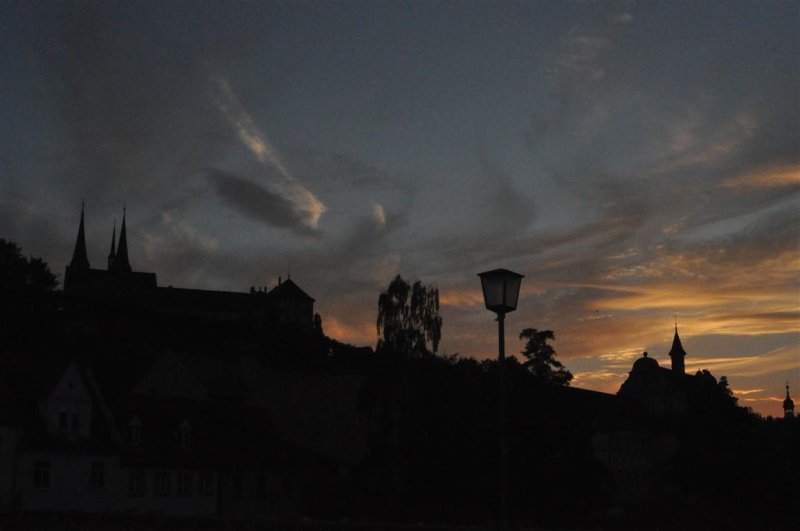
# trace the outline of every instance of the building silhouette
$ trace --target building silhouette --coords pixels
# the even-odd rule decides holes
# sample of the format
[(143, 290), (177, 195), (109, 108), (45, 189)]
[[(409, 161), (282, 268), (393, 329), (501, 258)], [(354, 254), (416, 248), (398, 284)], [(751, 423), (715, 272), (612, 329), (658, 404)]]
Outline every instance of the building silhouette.
[[(496, 364), (431, 356), (404, 358), (340, 344), (314, 327), (313, 299), (289, 278), (268, 289), (235, 292), (158, 287), (155, 273), (137, 272), (130, 264), (125, 213), (118, 231), (114, 224), (106, 268), (96, 269), (89, 264), (82, 208), (75, 247), (65, 275), (63, 294), (55, 292), (51, 314), (40, 313), (19, 341), (2, 338), (0, 361), (0, 510), (57, 513), (163, 514), (283, 522), (304, 517), (372, 521), (485, 522), (491, 518), (494, 460), (488, 449), (496, 443)], [(645, 524), (663, 518), (701, 518), (718, 497), (716, 476), (757, 478), (761, 460), (739, 469), (759, 447), (759, 458), (791, 461), (797, 424), (787, 384), (783, 421), (759, 427), (738, 413), (734, 400), (708, 371), (686, 374), (684, 349), (676, 324), (667, 368), (646, 352), (636, 360), (616, 395), (538, 381), (512, 358), (507, 365), (509, 386), (508, 445), (511, 513), (556, 528), (587, 528), (620, 511), (641, 511)]]
[(190, 317), (204, 317), (225, 320), (249, 320), (261, 323), (275, 323), (309, 329), (313, 326), (314, 300), (289, 278), (284, 281), (279, 278), (278, 285), (271, 290), (250, 288), (250, 292), (239, 292), (163, 287), (157, 285), (156, 273), (133, 271), (129, 259), (125, 211), (123, 215), (118, 244), (116, 241), (116, 226), (114, 226), (106, 269), (91, 268), (88, 258), (84, 221), (84, 209), (82, 206), (79, 227), (72, 258), (66, 269), (64, 279), (64, 294), (68, 299), (90, 300), (94, 303), (105, 302), (126, 304), (165, 314)]
[(790, 396), (789, 391), (789, 386), (787, 382), (786, 387), (786, 397), (783, 402), (784, 418), (789, 419), (795, 417), (794, 410), (794, 403)]
[(707, 383), (708, 373), (699, 373), (692, 375), (685, 373), (685, 362), (686, 352), (683, 348), (676, 323), (672, 345), (668, 355), (672, 361), (670, 369), (663, 367), (646, 352), (635, 361), (627, 378), (618, 391), (618, 396), (636, 401), (646, 406), (648, 410), (656, 414), (675, 415), (681, 415), (686, 413), (690, 405), (689, 400), (696, 388)]

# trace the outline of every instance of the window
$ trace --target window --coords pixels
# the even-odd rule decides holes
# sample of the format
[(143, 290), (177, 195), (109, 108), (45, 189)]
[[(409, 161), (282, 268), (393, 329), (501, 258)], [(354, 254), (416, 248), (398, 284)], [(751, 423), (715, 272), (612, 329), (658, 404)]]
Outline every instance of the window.
[(243, 498), (243, 476), (241, 472), (235, 472), (233, 476), (233, 494), (235, 499), (239, 499)]
[(35, 461), (33, 471), (33, 487), (39, 489), (46, 489), (50, 488), (50, 477), (51, 467), (49, 461)]
[(80, 430), (80, 423), (78, 414), (74, 413), (73, 412), (71, 421), (72, 427), (71, 426), (72, 431), (76, 432)]
[(199, 477), (199, 494), (202, 496), (209, 496), (213, 495), (214, 491), (214, 477), (212, 473), (206, 472), (202, 472)]
[(191, 432), (191, 426), (188, 421), (184, 420), (181, 424), (178, 429), (178, 437), (179, 447), (182, 449), (187, 449), (189, 445)]
[(68, 417), (67, 412), (62, 410), (58, 414), (58, 432), (66, 432), (68, 427)]
[(131, 497), (140, 497), (144, 495), (145, 479), (145, 475), (144, 471), (136, 470), (129, 471), (128, 482), (128, 495)]
[(267, 480), (265, 472), (260, 472), (257, 477), (257, 493), (258, 497), (262, 498), (266, 497), (267, 491)]
[(128, 437), (129, 443), (131, 447), (139, 447), (141, 444), (142, 422), (138, 415), (134, 415), (134, 416), (128, 424)]
[(179, 472), (177, 480), (177, 496), (190, 496), (192, 493), (192, 472)]
[(157, 471), (154, 476), (154, 496), (170, 496), (170, 473), (167, 471)]
[(141, 426), (135, 425), (131, 425), (129, 429), (129, 440), (130, 446), (135, 447), (140, 446), (141, 442)]
[(91, 462), (90, 467), (90, 473), (89, 484), (90, 488), (95, 489), (101, 489), (105, 488), (105, 462)]

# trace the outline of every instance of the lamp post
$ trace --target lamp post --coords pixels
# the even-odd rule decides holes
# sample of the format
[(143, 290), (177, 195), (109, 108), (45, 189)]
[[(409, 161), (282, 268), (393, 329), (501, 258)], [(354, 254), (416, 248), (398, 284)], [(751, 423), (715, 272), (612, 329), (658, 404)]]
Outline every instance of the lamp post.
[(481, 280), (486, 309), (497, 313), (499, 345), (498, 364), (498, 408), (499, 456), (499, 529), (504, 531), (507, 527), (507, 477), (505, 429), (506, 405), (505, 378), (505, 357), (504, 324), (505, 314), (516, 310), (521, 282), (523, 275), (504, 269), (497, 269), (478, 274)]

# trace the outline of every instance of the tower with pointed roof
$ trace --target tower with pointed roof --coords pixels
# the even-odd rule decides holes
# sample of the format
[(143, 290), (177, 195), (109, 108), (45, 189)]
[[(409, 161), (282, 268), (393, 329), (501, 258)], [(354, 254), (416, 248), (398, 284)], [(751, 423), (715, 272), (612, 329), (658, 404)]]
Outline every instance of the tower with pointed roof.
[(111, 245), (110, 252), (108, 256), (108, 262), (107, 269), (110, 271), (114, 269), (114, 264), (116, 257), (115, 246), (116, 248), (116, 222), (114, 222), (114, 226), (112, 232), (112, 240)]
[(675, 325), (675, 332), (671, 349), (669, 355), (671, 359), (672, 371), (679, 374), (685, 374), (685, 365), (684, 360), (686, 353), (682, 346), (678, 332), (677, 323)]
[(84, 204), (82, 203), (81, 213), (78, 234), (72, 258), (69, 267), (74, 273), (78, 270), (88, 270), (90, 267), (86, 247), (84, 221)]
[(72, 257), (70, 263), (67, 265), (64, 278), (64, 289), (67, 290), (77, 285), (85, 282), (90, 273), (90, 266), (87, 253), (86, 245), (84, 219), (84, 205), (82, 202), (80, 221), (75, 245)]
[(783, 403), (784, 414), (784, 418), (794, 418), (794, 403), (790, 396), (789, 391), (789, 386), (787, 382), (786, 387), (786, 397)]
[(117, 247), (113, 270), (120, 272), (131, 272), (131, 267), (129, 262), (127, 245), (126, 228), (126, 213), (124, 208), (123, 211), (123, 216), (118, 247)]

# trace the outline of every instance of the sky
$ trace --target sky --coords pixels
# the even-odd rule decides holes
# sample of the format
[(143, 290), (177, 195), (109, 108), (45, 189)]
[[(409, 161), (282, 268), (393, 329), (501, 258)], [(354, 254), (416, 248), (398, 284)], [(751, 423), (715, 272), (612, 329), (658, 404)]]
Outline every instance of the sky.
[(666, 367), (676, 319), (691, 372), (702, 368), (727, 377), (740, 403), (766, 415), (781, 416), (786, 382), (800, 400), (800, 6), (793, 1), (625, 2), (249, 2), (26, 2), (4, 1), (0, 9), (0, 233), (62, 275), (75, 243), (81, 204), (85, 200), (88, 252), (93, 267), (104, 267), (114, 226), (126, 205), (130, 260), (134, 270), (157, 272), (159, 285), (245, 291), (251, 286), (274, 286), (288, 275), (314, 298), (327, 335), (358, 345), (375, 346), (378, 297), (395, 275), (439, 286), (443, 324), (440, 353), (480, 359), (497, 356), (496, 323), (484, 308), (477, 273), (502, 266), (525, 275), (518, 310), (506, 317), (507, 353), (520, 352), (519, 331), (525, 328), (553, 329), (558, 357), (575, 375), (574, 386), (614, 393), (644, 350)]

